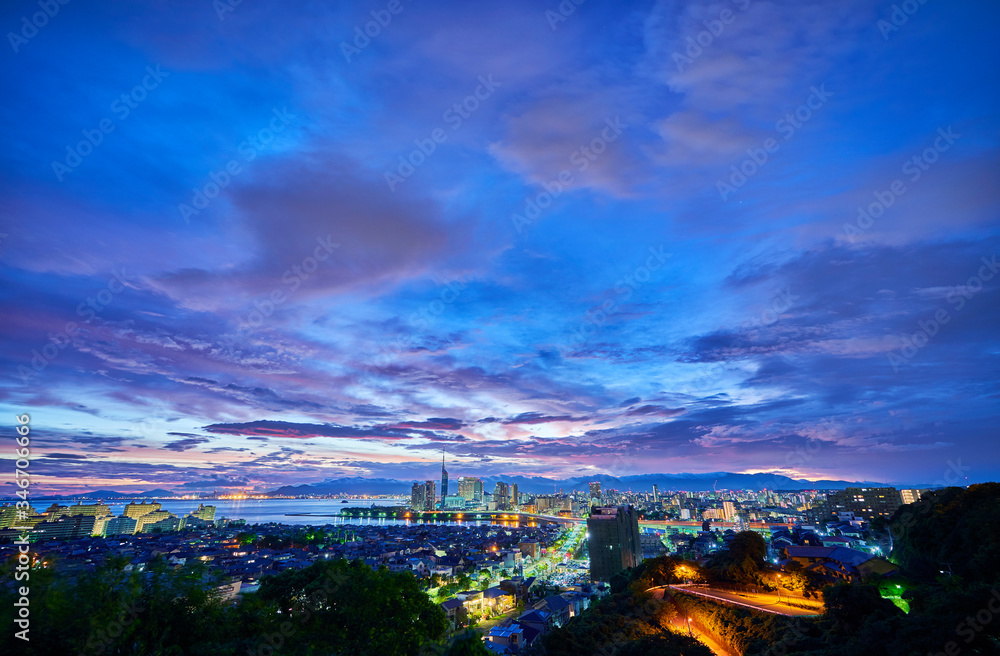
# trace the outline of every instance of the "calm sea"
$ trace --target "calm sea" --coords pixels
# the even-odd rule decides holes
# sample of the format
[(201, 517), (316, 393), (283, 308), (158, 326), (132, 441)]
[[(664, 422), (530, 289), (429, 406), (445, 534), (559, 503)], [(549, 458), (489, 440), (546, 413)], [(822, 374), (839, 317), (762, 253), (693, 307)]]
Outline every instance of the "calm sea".
[[(199, 503), (216, 506), (216, 518), (245, 519), (248, 524), (273, 522), (300, 525), (350, 524), (373, 525), (408, 525), (416, 522), (381, 518), (345, 518), (321, 515), (337, 515), (342, 508), (378, 506), (404, 506), (409, 504), (409, 497), (396, 499), (356, 500), (325, 499), (207, 500), (145, 499), (160, 503), (163, 509), (180, 516), (197, 510)], [(35, 504), (36, 510), (43, 511), (52, 503), (75, 504), (78, 499), (48, 500)], [(105, 502), (115, 515), (120, 515), (128, 501)], [(477, 524), (487, 524), (491, 522), (448, 522), (442, 521), (425, 523), (462, 525)], [(94, 503), (94, 500), (82, 500), (83, 504)], [(305, 516), (298, 513), (306, 513), (313, 516)]]

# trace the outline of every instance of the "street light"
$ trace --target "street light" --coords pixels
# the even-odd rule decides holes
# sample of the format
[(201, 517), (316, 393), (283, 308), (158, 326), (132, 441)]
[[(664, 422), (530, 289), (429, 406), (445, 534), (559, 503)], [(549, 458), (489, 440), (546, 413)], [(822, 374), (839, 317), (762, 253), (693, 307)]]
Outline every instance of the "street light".
[(687, 617), (687, 621), (689, 634), (689, 637), (693, 637), (691, 630), (691, 624), (690, 626), (691, 621), (691, 617)]

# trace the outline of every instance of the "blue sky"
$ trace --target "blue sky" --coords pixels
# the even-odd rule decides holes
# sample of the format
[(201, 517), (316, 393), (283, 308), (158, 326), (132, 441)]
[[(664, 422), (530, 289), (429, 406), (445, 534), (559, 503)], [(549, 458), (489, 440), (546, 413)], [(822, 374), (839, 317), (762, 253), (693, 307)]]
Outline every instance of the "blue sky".
[(905, 3), (869, 2), (703, 2), (400, 3), (148, 2), (141, 6), (69, 4), (45, 18), (36, 2), (7, 2), (0, 14), (7, 42), (3, 65), (5, 147), (0, 155), (2, 313), (0, 407), (32, 415), (35, 484), (39, 490), (261, 488), (341, 476), (430, 478), (447, 448), (452, 476), (511, 474), (558, 476), (668, 472), (777, 472), (800, 477), (931, 484), (959, 462), (969, 482), (997, 479), (998, 312), (1000, 47), (991, 28), (1000, 17), (996, 3)]

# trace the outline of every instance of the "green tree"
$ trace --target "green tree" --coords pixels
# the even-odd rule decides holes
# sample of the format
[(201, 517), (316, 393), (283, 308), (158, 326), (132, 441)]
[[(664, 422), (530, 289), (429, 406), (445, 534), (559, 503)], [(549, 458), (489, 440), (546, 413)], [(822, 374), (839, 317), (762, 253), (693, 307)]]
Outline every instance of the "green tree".
[(719, 551), (711, 558), (708, 568), (713, 574), (722, 579), (742, 583), (755, 583), (760, 581), (760, 571), (765, 568), (765, 559), (767, 552), (767, 547), (764, 538), (754, 531), (743, 531), (735, 535), (727, 548)]
[(384, 568), (373, 570), (359, 561), (338, 561), (320, 561), (304, 569), (284, 572), (276, 576), (264, 578), (258, 594), (261, 600), (273, 603), (280, 611), (298, 619), (299, 628), (287, 642), (288, 647), (311, 653), (326, 653), (400, 655), (416, 654), (423, 643), (441, 638), (447, 627), (447, 620), (442, 610), (421, 591), (415, 578), (410, 572), (391, 572)]

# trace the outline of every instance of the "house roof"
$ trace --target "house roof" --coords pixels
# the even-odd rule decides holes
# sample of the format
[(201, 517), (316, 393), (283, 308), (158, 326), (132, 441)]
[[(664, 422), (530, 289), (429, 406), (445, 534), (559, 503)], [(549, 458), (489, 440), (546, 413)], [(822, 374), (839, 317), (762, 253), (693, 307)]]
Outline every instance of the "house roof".
[(825, 558), (833, 560), (853, 566), (856, 566), (874, 557), (870, 554), (860, 551), (841, 546), (814, 547), (806, 546), (789, 546), (785, 548), (788, 557), (793, 558)]
[(551, 614), (549, 611), (535, 609), (527, 611), (517, 618), (517, 622), (528, 622), (545, 623)]
[(552, 595), (544, 598), (542, 601), (548, 609), (554, 612), (560, 612), (568, 608), (570, 605), (568, 601), (562, 597), (557, 595)]
[(523, 625), (516, 621), (514, 623), (522, 628), (525, 644), (531, 645), (537, 637), (541, 634), (540, 630), (528, 625)]

